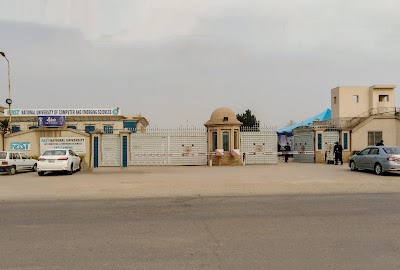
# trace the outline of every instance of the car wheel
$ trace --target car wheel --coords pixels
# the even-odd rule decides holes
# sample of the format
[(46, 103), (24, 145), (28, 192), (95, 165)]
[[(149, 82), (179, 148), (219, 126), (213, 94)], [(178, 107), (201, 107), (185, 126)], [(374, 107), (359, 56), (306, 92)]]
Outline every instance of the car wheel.
[(382, 175), (384, 173), (383, 170), (382, 165), (378, 163), (376, 165), (375, 163), (374, 170), (377, 176), (378, 175)]
[(68, 176), (69, 175), (72, 175), (74, 171), (73, 167), (73, 163), (72, 163), (69, 171), (67, 171)]
[(14, 175), (16, 172), (16, 167), (15, 166), (11, 166), (8, 170), (8, 174), (10, 175)]
[(350, 163), (350, 167), (351, 171), (357, 171), (357, 169), (356, 165), (354, 161), (351, 161)]
[(34, 164), (32, 168), (32, 172), (36, 172), (37, 170), (37, 164)]
[(40, 176), (44, 176), (44, 172), (38, 172), (39, 177)]

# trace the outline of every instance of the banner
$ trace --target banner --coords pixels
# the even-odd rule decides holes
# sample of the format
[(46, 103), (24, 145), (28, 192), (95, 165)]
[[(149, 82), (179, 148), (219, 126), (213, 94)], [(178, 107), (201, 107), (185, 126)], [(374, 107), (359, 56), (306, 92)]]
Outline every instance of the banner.
[(65, 126), (65, 116), (38, 116), (38, 126), (41, 127), (61, 127)]
[(30, 142), (10, 142), (10, 150), (13, 151), (27, 151), (31, 150), (31, 146)]
[(80, 154), (86, 154), (86, 138), (82, 137), (41, 137), (40, 140), (40, 153), (42, 154), (44, 151), (52, 149), (70, 149), (74, 151), (75, 153)]
[[(106, 116), (121, 115), (120, 108), (104, 108), (102, 109), (11, 109), (11, 116), (38, 116), (42, 115), (63, 116)], [(5, 108), (4, 115), (10, 115), (9, 110)]]

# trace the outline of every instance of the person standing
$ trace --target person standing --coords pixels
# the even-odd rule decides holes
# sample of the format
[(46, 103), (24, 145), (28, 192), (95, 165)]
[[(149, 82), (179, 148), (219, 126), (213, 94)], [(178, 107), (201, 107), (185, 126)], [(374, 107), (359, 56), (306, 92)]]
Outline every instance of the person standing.
[(341, 163), (341, 165), (343, 165), (342, 154), (343, 149), (340, 143), (338, 142), (336, 142), (333, 150), (334, 150), (335, 161), (335, 165), (338, 165), (339, 159)]
[(375, 145), (377, 146), (384, 146), (383, 140), (382, 140)]
[(290, 150), (291, 152), (291, 148), (289, 143), (286, 143), (288, 144), (284, 147), (285, 153), (286, 151), (285, 156), (285, 161), (287, 164), (289, 156), (289, 154)]

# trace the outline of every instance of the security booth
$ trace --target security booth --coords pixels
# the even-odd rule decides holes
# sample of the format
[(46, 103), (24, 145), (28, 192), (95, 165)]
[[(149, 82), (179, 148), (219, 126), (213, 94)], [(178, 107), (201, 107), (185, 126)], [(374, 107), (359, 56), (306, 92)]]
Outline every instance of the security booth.
[(310, 163), (315, 163), (314, 130), (312, 127), (307, 126), (305, 127), (298, 127), (293, 130), (293, 151), (296, 153), (293, 156), (295, 162)]
[(212, 153), (208, 161), (214, 166), (241, 165), (240, 144), (240, 127), (242, 123), (236, 118), (236, 114), (229, 108), (219, 108), (212, 113), (210, 119), (204, 124), (207, 127), (208, 153)]

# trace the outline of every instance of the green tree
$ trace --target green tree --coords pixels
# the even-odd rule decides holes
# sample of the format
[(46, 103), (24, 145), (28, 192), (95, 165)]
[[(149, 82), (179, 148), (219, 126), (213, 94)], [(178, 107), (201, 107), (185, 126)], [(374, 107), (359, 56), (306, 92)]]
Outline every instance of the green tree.
[(253, 127), (259, 129), (259, 122), (254, 114), (253, 115), (250, 109), (248, 109), (242, 114), (237, 114), (237, 116), (236, 116), (239, 121), (243, 123), (241, 128), (246, 127)]
[(6, 133), (8, 130), (9, 124), (9, 120), (7, 119), (3, 119), (5, 120), (1, 120), (0, 123), (0, 130)]

